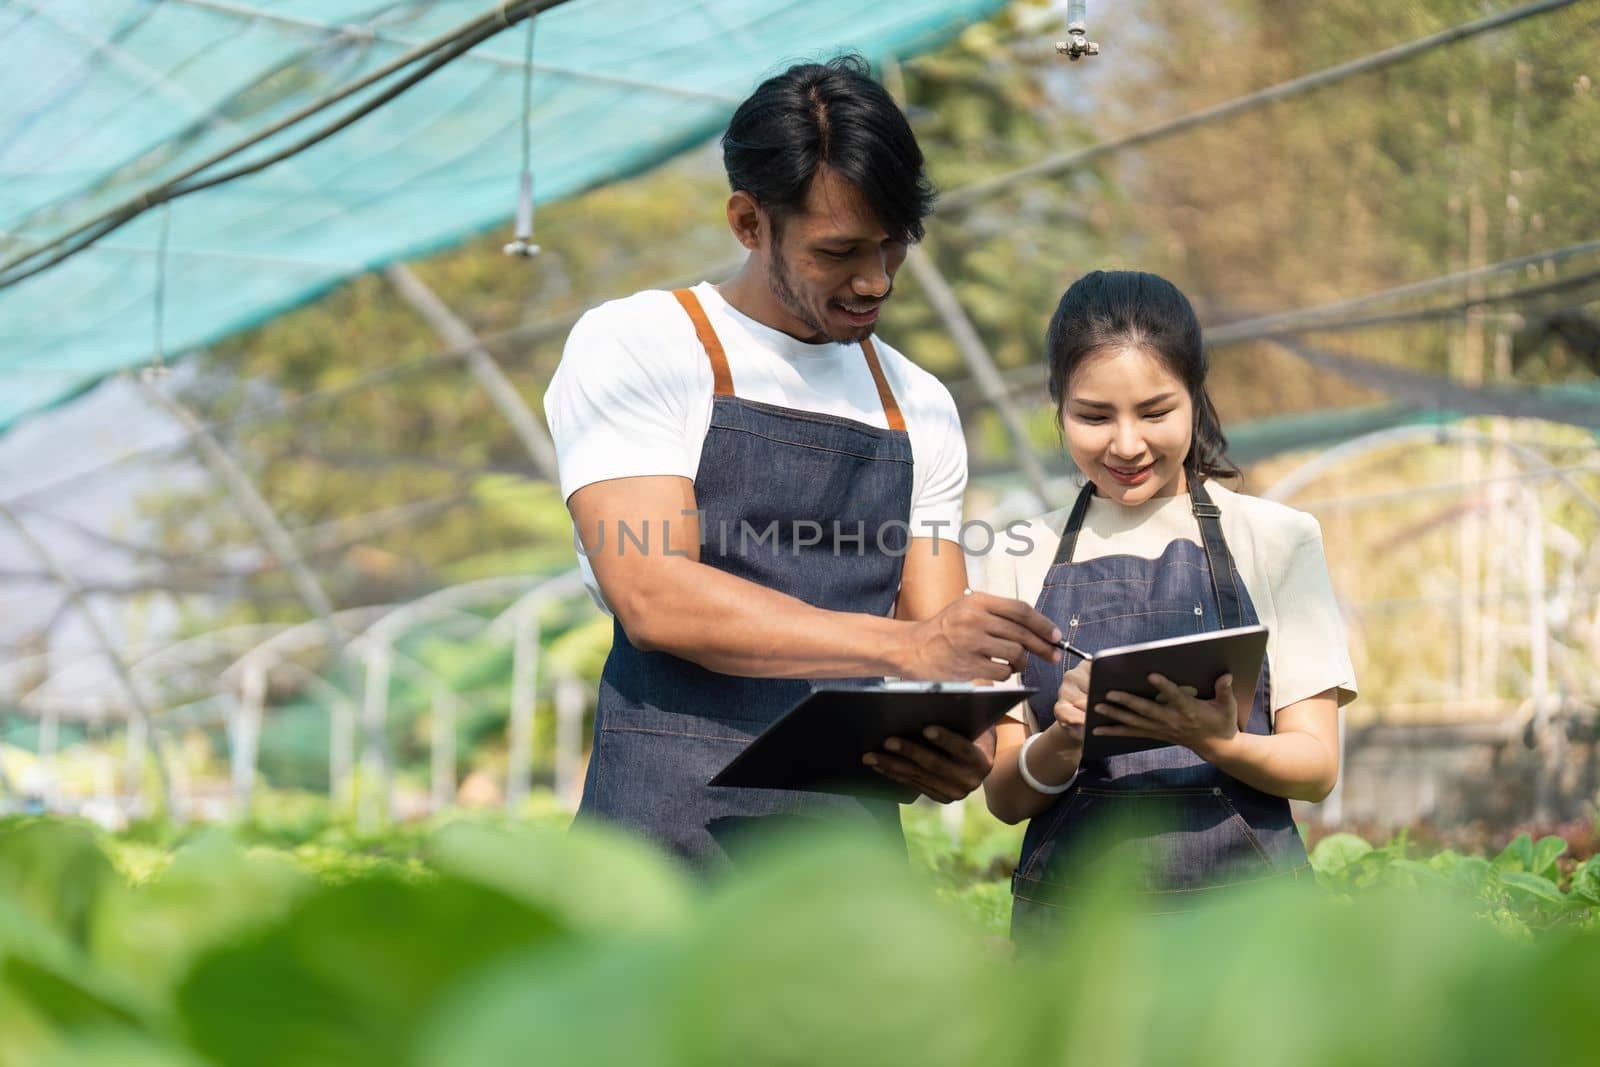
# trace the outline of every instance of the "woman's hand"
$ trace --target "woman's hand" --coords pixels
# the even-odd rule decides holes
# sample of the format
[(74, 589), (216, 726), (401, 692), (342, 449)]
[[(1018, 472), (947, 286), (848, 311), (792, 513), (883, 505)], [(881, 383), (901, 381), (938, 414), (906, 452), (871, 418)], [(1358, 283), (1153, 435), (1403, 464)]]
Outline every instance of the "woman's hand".
[(1081, 753), (1083, 747), (1090, 667), (1089, 661), (1083, 661), (1076, 667), (1064, 674), (1053, 708), (1053, 712), (1058, 731), (1070, 747)]
[(1192, 688), (1178, 686), (1158, 673), (1147, 677), (1158, 692), (1159, 698), (1153, 701), (1118, 691), (1108, 692), (1106, 703), (1097, 705), (1096, 711), (1122, 725), (1097, 727), (1096, 736), (1151, 738), (1187, 747), (1206, 758), (1238, 733), (1238, 707), (1230, 674), (1217, 679), (1214, 699), (1200, 700)]

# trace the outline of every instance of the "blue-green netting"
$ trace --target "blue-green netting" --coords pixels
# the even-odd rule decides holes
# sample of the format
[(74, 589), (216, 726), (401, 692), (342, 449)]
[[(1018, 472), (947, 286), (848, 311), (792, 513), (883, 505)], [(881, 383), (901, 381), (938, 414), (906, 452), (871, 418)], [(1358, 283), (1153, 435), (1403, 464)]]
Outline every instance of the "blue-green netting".
[[(0, 262), (48, 240), (498, 4), (480, 0), (0, 0)], [(353, 275), (452, 243), (511, 216), (521, 158), (524, 26), (489, 40), (334, 138), (264, 172), (181, 199), (170, 207), (163, 345), (171, 353), (203, 345), (299, 304)], [(875, 61), (924, 51), (1005, 5), (1003, 0), (574, 0), (537, 17), (532, 153), (539, 201), (554, 200), (645, 168), (715, 134), (759, 79), (792, 61), (856, 49)], [(24, 416), (62, 401), (113, 372), (151, 359), (161, 213), (158, 209), (49, 271), (0, 291), (0, 433)], [(243, 156), (267, 154), (304, 134), (301, 125)]]

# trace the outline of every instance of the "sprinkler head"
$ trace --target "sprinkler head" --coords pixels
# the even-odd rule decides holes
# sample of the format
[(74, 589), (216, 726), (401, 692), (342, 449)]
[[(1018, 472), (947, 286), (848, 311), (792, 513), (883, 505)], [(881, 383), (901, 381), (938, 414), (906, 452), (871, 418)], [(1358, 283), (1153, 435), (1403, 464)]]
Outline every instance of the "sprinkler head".
[(1087, 40), (1084, 31), (1076, 28), (1070, 28), (1068, 40), (1057, 42), (1055, 46), (1057, 52), (1075, 62), (1080, 58), (1086, 56), (1095, 56), (1100, 54), (1100, 47), (1098, 43)]

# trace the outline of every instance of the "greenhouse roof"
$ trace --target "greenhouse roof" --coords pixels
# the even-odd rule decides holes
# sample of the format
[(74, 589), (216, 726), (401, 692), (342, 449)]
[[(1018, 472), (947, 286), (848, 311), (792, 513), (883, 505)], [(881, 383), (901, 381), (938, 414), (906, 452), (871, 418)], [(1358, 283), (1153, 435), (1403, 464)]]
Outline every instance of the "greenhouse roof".
[[(472, 20), (531, 5), (463, 0), (9, 0), (0, 4), (6, 63), (0, 66), (0, 431), (128, 367), (202, 346), (305, 302), (351, 276), (445, 246), (509, 219), (515, 206), (524, 137), (525, 26), (498, 32), (347, 128), (272, 167), (161, 204), (150, 192)], [(911, 0), (865, 5), (845, 0), (569, 0), (534, 19), (529, 143), (537, 202), (551, 201), (641, 170), (714, 135), (757, 80), (792, 61), (857, 49), (874, 61), (926, 50), (1003, 6), (1002, 0)], [(412, 65), (196, 174), (195, 182), (276, 153), (377, 98), (418, 67)], [(31, 276), (18, 275), (50, 257), (19, 261), (130, 204), (135, 216), (85, 249)]]

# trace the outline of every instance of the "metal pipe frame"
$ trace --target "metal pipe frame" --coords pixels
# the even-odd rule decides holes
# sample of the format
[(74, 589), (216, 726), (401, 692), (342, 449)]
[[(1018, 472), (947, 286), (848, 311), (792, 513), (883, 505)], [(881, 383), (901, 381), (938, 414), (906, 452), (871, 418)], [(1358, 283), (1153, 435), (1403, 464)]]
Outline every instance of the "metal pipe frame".
[[(10, 525), (28, 550), (61, 587), (90, 630), (93, 639), (112, 667), (123, 690), (131, 713), (140, 719), (149, 735), (155, 736), (152, 714), (126, 664), (91, 609), (75, 579), (62, 567), (47, 548), (9, 508), (0, 503), (0, 518)], [(169, 767), (160, 749), (153, 749), (163, 802), (170, 817), (178, 821), (181, 817)]]

